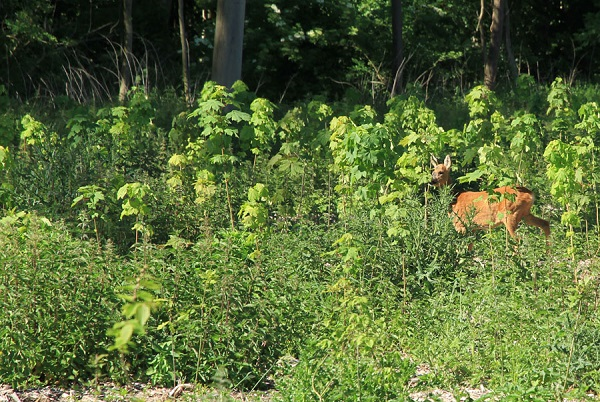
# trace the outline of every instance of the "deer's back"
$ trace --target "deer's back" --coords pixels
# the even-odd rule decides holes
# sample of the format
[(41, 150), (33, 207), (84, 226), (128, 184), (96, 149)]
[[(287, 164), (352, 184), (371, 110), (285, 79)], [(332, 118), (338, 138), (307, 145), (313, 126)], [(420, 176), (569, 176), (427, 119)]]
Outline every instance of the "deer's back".
[(455, 226), (460, 230), (464, 230), (464, 225), (468, 222), (481, 227), (498, 226), (507, 219), (515, 219), (519, 220), (530, 213), (530, 210), (534, 200), (534, 196), (532, 192), (526, 188), (505, 186), (494, 189), (492, 195), (485, 191), (475, 192), (465, 192), (458, 194), (455, 203), (451, 206), (455, 216)]

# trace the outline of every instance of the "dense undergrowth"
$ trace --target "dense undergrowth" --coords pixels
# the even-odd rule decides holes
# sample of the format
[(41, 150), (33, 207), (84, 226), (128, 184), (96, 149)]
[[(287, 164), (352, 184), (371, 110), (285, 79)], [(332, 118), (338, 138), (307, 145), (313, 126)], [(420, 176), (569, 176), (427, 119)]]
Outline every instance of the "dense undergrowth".
[[(513, 93), (500, 96), (477, 86), (463, 100), (426, 106), (417, 95), (398, 97), (379, 108), (312, 101), (290, 108), (251, 96), (240, 82), (231, 92), (207, 83), (194, 110), (186, 110), (174, 94), (145, 94), (134, 89), (128, 105), (27, 110), (3, 99), (1, 165), (0, 283), (0, 381), (23, 387), (45, 384), (143, 381), (164, 385), (190, 381), (246, 390), (277, 386), (281, 400), (406, 400), (415, 389), (446, 388), (460, 396), (465, 386), (483, 386), (509, 400), (548, 400), (568, 396), (581, 398), (600, 389), (598, 291), (600, 281), (596, 149), (600, 120), (596, 87), (571, 88), (559, 80), (543, 89), (524, 76)], [(550, 247), (535, 228), (521, 226), (518, 246), (503, 229), (458, 235), (447, 213), (453, 194), (429, 189), (429, 156), (449, 154), (459, 163), (456, 188), (489, 188), (503, 184), (525, 184), (536, 192), (535, 214), (553, 222)], [(418, 365), (431, 369), (415, 380)]]

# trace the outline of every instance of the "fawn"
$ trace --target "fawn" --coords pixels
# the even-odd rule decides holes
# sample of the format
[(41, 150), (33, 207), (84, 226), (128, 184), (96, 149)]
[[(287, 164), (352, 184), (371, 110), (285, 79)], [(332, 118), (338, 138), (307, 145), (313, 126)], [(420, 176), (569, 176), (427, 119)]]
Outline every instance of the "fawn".
[[(494, 189), (492, 196), (485, 191), (477, 192), (470, 191), (459, 193), (452, 205), (452, 211), (454, 227), (458, 232), (465, 233), (467, 224), (471, 224), (480, 229), (497, 226), (504, 224), (513, 239), (518, 240), (515, 232), (521, 220), (530, 225), (540, 228), (545, 233), (547, 244), (550, 234), (550, 223), (531, 214), (530, 210), (534, 202), (535, 197), (532, 191), (524, 187), (514, 187), (504, 186)], [(451, 158), (447, 154), (443, 164), (438, 162), (436, 158), (432, 156), (431, 161), (433, 168), (431, 184), (437, 187), (445, 186), (450, 184), (450, 170), (452, 163)], [(498, 197), (493, 196), (498, 193)]]

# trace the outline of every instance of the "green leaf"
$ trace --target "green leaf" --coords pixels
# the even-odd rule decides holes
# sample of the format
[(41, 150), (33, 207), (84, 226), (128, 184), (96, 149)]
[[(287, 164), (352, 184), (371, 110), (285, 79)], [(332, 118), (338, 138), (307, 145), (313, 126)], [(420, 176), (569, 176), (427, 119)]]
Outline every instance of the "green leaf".
[(133, 335), (135, 328), (135, 324), (131, 322), (126, 322), (118, 331), (113, 346), (108, 349), (113, 349), (123, 350), (127, 345), (130, 341)]
[(202, 111), (200, 112), (210, 112), (217, 111), (221, 110), (224, 106), (224, 103), (215, 99), (210, 99), (200, 103), (200, 108), (193, 112), (189, 115), (201, 115), (201, 113), (197, 113), (198, 110)]
[(138, 305), (138, 303), (125, 303), (122, 309), (122, 313), (126, 318), (130, 318), (134, 316)]
[(467, 174), (459, 178), (459, 182), (463, 183), (466, 182), (471, 182), (476, 181), (482, 177), (484, 173), (484, 172), (479, 170), (475, 170), (475, 171), (467, 173)]
[(73, 200), (73, 201), (71, 205), (71, 207), (73, 207), (83, 200), (85, 196), (81, 195), (77, 197)]
[(251, 116), (247, 113), (237, 110), (233, 110), (228, 113), (227, 112), (226, 118), (232, 121), (238, 122), (245, 121), (249, 121)]
[(407, 146), (418, 141), (420, 138), (420, 137), (416, 132), (415, 134), (414, 132), (410, 134), (405, 136), (400, 142), (400, 145), (405, 146)]
[(170, 247), (177, 250), (181, 250), (187, 248), (191, 243), (185, 239), (175, 235), (169, 235), (169, 239), (165, 244), (165, 246)]
[(168, 164), (172, 166), (183, 166), (187, 163), (188, 159), (185, 155), (177, 154), (173, 154), (170, 159), (169, 158)]
[(267, 164), (267, 165), (269, 168), (273, 168), (275, 165), (281, 161), (283, 157), (282, 155), (278, 153), (271, 158)]
[(261, 183), (257, 183), (254, 187), (250, 188), (248, 194), (248, 200), (251, 201), (257, 202), (262, 201), (268, 196), (268, 190), (267, 190), (265, 185)]
[(137, 321), (143, 326), (145, 325), (150, 317), (150, 313), (151, 313), (150, 307), (145, 303), (139, 303), (138, 308), (137, 307), (135, 316)]
[(561, 219), (561, 223), (566, 226), (580, 227), (580, 219), (578, 215), (575, 211), (567, 211), (562, 214)]
[(117, 199), (122, 199), (127, 195), (129, 187), (129, 184), (125, 184), (118, 190), (117, 195)]

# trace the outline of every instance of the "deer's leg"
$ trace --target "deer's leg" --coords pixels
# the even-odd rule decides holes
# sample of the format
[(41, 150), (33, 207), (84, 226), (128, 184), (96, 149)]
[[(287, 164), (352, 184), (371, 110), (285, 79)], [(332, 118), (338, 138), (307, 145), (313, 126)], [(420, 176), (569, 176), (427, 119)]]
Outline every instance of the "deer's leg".
[(511, 214), (512, 215), (508, 215), (504, 220), (504, 223), (510, 235), (514, 240), (519, 241), (519, 239), (517, 235), (516, 236), (516, 231), (518, 224), (519, 221), (516, 216)]
[(462, 233), (462, 234), (466, 233), (466, 228), (461, 219), (457, 216), (455, 216), (453, 220), (453, 224), (455, 228), (455, 229), (458, 233)]
[(546, 220), (534, 216), (534, 215), (530, 214), (528, 215), (523, 217), (524, 221), (528, 224), (532, 226), (535, 226), (541, 229), (544, 233), (547, 239), (548, 238), (550, 237), (550, 223)]

